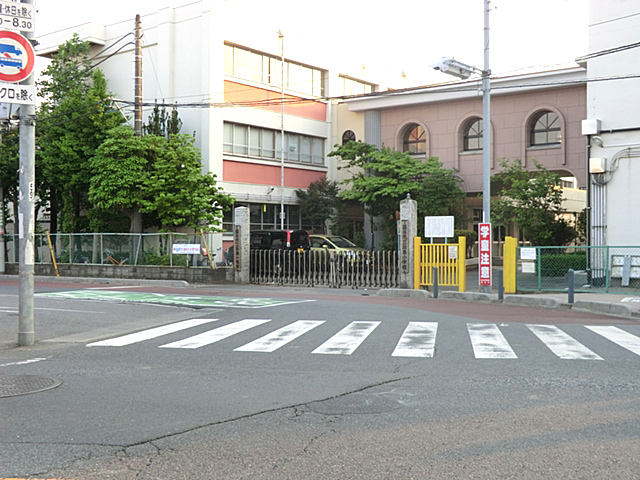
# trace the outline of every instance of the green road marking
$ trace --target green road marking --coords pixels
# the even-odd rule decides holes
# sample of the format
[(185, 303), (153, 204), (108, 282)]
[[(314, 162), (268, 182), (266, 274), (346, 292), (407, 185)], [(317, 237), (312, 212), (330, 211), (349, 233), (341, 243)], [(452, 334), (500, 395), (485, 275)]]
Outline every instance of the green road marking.
[(74, 291), (51, 293), (42, 293), (36, 294), (37, 297), (58, 298), (66, 298), (80, 300), (91, 300), (121, 302), (165, 304), (194, 307), (217, 307), (240, 308), (261, 308), (306, 302), (314, 300), (300, 300), (261, 298), (225, 297), (215, 296), (144, 293), (97, 290), (78, 290)]

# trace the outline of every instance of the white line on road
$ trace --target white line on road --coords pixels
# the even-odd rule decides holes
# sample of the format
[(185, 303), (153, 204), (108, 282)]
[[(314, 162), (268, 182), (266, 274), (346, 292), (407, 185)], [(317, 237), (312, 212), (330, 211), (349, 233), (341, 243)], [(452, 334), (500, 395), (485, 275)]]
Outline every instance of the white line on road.
[(13, 362), (12, 363), (0, 364), (0, 367), (14, 366), (18, 365), (22, 365), (34, 363), (42, 361), (47, 360), (48, 356), (47, 358), (36, 358), (23, 361)]
[(617, 327), (611, 326), (587, 326), (587, 328), (637, 355), (640, 355), (640, 338), (625, 331)]
[(217, 319), (193, 319), (184, 321), (162, 326), (110, 339), (88, 344), (87, 346), (123, 346), (155, 338), (211, 322), (217, 321)]
[(469, 334), (475, 357), (479, 359), (500, 359), (517, 358), (514, 352), (511, 348), (498, 327), (493, 324), (467, 324)]
[(360, 345), (373, 331), (381, 322), (369, 322), (361, 321), (359, 322), (353, 322), (339, 332), (313, 351), (312, 353), (324, 354), (351, 355)]
[(392, 355), (392, 356), (409, 357), (422, 357), (433, 358), (435, 350), (435, 343), (438, 323), (434, 322), (409, 322)]
[(602, 358), (561, 330), (557, 327), (552, 325), (526, 325), (556, 356), (562, 359), (602, 360)]
[(254, 341), (235, 349), (235, 351), (270, 352), (272, 352), (292, 341), (316, 327), (324, 323), (323, 321), (299, 320), (291, 324), (281, 328), (263, 337), (259, 338)]
[(177, 348), (194, 349), (214, 343), (241, 332), (255, 327), (270, 321), (269, 319), (246, 319), (205, 332), (185, 339), (160, 346), (159, 348)]

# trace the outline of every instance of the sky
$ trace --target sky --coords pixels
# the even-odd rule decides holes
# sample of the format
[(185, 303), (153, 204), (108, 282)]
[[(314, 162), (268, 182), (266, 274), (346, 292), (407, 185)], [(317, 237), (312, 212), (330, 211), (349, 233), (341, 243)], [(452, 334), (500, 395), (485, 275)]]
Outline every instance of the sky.
[[(339, 65), (365, 66), (368, 71), (399, 79), (402, 71), (406, 76), (406, 84), (397, 86), (412, 86), (449, 81), (454, 79), (429, 67), (445, 56), (483, 69), (484, 0), (406, 0), (397, 4), (356, 0), (325, 0), (318, 2), (299, 0), (217, 0), (240, 5), (251, 10), (262, 11), (268, 9), (263, 18), (268, 19), (270, 28), (283, 30), (286, 38), (312, 36), (323, 40), (318, 45), (329, 50)], [(502, 74), (528, 68), (566, 64), (587, 53), (588, 0), (491, 0), (490, 5), (490, 68), (493, 73)], [(188, 0), (110, 0), (106, 2), (91, 0), (36, 0), (36, 36), (91, 21), (106, 24), (134, 18), (137, 13), (144, 15), (165, 6), (174, 6), (192, 2)]]

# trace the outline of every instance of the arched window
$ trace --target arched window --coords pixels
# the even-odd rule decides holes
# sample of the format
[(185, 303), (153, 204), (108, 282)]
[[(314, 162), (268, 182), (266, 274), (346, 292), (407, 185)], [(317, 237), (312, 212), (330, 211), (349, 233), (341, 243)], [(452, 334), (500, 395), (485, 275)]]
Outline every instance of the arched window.
[(426, 133), (423, 127), (416, 124), (411, 124), (405, 131), (403, 139), (403, 151), (412, 154), (426, 154)]
[(538, 146), (557, 145), (561, 143), (561, 129), (560, 120), (557, 114), (549, 111), (545, 111), (537, 115), (533, 120), (531, 124), (530, 137), (530, 144), (533, 146)]
[(475, 151), (482, 150), (483, 146), (483, 123), (482, 119), (476, 118), (468, 122), (463, 131), (463, 151)]
[(346, 145), (349, 141), (356, 141), (356, 137), (355, 133), (351, 130), (347, 130), (343, 133), (342, 138), (342, 145)]

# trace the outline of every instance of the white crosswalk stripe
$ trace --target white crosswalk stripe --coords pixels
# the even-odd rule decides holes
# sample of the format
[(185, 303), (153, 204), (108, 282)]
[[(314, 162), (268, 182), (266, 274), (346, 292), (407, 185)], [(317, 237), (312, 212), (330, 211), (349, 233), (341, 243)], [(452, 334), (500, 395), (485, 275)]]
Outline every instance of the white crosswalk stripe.
[(313, 351), (312, 353), (321, 354), (351, 355), (381, 322), (375, 322), (355, 321), (350, 324), (328, 340)]
[(159, 348), (177, 348), (194, 349), (214, 343), (244, 331), (255, 327), (270, 321), (269, 319), (246, 319), (208, 331), (198, 335), (190, 337), (186, 339), (159, 346)]
[(517, 357), (504, 337), (497, 325), (493, 324), (472, 324), (467, 324), (469, 335), (471, 340), (475, 358), (482, 359), (511, 359)]
[[(502, 332), (509, 332), (509, 337), (518, 341), (517, 347), (527, 353), (541, 343), (561, 360), (603, 360), (603, 358), (555, 325), (533, 324), (516, 324), (467, 323), (466, 328), (475, 359), (518, 359), (517, 355)], [(398, 329), (395, 338), (380, 334), (376, 336), (374, 342), (395, 342), (395, 347), (390, 356), (409, 358), (433, 358), (436, 353), (436, 347), (439, 331), (439, 322), (409, 321), (401, 334)], [(326, 320), (296, 320), (237, 347), (232, 351), (271, 353), (308, 334), (315, 338), (320, 334), (310, 333), (322, 325), (331, 326)], [(316, 348), (310, 353), (329, 355), (352, 355), (372, 334), (382, 321), (352, 321), (329, 337), (318, 340)], [(243, 333), (273, 320), (267, 319), (243, 319), (178, 340), (163, 344), (157, 348), (176, 349), (197, 349)], [(88, 347), (122, 347), (185, 331), (185, 330), (218, 321), (218, 319), (207, 318), (182, 321), (87, 344)], [(614, 326), (581, 326), (572, 328), (585, 328), (640, 357), (640, 337)], [(452, 331), (449, 326), (445, 331), (448, 337)], [(245, 333), (245, 337), (252, 333)]]
[(398, 343), (392, 355), (402, 357), (421, 357), (430, 358), (434, 356), (436, 335), (438, 326), (437, 322), (409, 322)]
[(272, 352), (287, 344), (316, 327), (324, 323), (323, 321), (298, 320), (292, 324), (288, 325), (254, 341), (235, 349), (235, 351), (268, 352)]
[(89, 344), (86, 346), (124, 346), (155, 338), (211, 322), (217, 321), (217, 319), (193, 319), (150, 329), (114, 338)]
[(635, 354), (640, 356), (640, 338), (625, 331), (617, 327), (611, 326), (587, 326), (588, 329), (602, 336)]
[(561, 330), (557, 327), (552, 325), (526, 325), (557, 357), (564, 359), (602, 360), (602, 358)]

